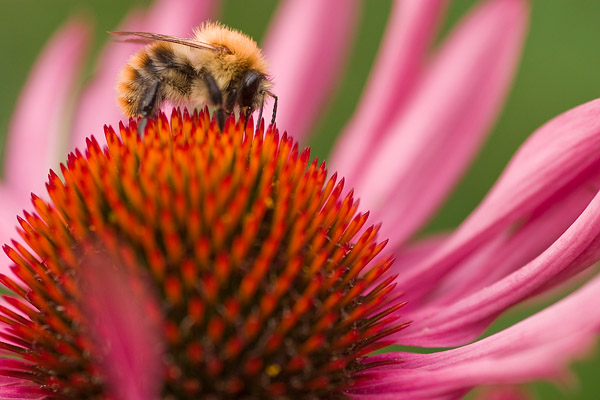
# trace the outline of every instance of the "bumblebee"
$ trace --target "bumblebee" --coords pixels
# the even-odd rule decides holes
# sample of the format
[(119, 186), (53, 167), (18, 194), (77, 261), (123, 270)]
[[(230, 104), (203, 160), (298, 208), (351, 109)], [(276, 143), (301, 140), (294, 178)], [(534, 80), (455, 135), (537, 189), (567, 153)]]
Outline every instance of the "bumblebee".
[(215, 114), (219, 128), (223, 130), (226, 116), (238, 109), (244, 116), (246, 121), (255, 110), (259, 110), (258, 123), (260, 123), (266, 95), (275, 99), (271, 124), (275, 122), (277, 106), (277, 96), (270, 91), (273, 86), (268, 73), (267, 64), (260, 49), (254, 40), (241, 32), (225, 26), (217, 22), (208, 22), (195, 29), (192, 39), (142, 32), (119, 32), (109, 31), (109, 33), (136, 41), (150, 42), (147, 46), (131, 57), (119, 76), (117, 86), (117, 102), (126, 115), (132, 117), (148, 117), (154, 115), (162, 102), (167, 101), (177, 105), (210, 105), (215, 107)]

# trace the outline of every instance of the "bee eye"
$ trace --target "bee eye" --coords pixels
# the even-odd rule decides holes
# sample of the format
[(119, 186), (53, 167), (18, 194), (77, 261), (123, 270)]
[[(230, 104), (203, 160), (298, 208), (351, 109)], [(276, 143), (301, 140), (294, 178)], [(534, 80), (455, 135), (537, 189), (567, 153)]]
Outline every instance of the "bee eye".
[(242, 81), (239, 97), (239, 105), (243, 108), (248, 107), (252, 107), (254, 104), (256, 95), (258, 91), (260, 83), (263, 77), (262, 75), (257, 73), (253, 71), (248, 71), (245, 75)]

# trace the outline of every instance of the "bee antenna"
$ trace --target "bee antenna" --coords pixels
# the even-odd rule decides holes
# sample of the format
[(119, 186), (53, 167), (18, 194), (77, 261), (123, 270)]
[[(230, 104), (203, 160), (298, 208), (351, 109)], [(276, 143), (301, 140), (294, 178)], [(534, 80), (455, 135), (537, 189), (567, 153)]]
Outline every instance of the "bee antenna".
[(262, 100), (260, 105), (257, 122), (256, 121), (257, 126), (257, 130), (260, 125), (262, 117), (264, 104), (265, 98), (264, 91), (263, 93)]

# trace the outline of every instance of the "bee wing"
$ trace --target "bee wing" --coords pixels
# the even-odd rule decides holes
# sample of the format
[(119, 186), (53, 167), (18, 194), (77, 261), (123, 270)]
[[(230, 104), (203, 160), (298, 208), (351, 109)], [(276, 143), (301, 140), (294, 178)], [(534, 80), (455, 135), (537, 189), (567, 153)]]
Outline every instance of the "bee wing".
[(125, 41), (141, 42), (164, 41), (183, 45), (194, 48), (201, 49), (223, 52), (225, 48), (217, 46), (191, 39), (159, 34), (143, 32), (133, 32), (111, 31), (107, 31), (107, 32), (116, 36), (121, 36), (130, 37)]

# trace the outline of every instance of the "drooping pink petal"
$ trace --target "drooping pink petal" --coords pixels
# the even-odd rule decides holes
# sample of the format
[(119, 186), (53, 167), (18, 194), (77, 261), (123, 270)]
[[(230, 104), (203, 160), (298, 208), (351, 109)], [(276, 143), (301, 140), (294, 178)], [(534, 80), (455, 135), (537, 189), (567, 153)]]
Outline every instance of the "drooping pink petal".
[[(542, 378), (563, 378), (568, 377), (564, 368), (567, 363), (587, 350), (593, 345), (600, 328), (600, 310), (596, 302), (600, 286), (600, 276), (596, 278), (583, 287), (559, 302), (505, 330), (475, 343), (456, 349), (430, 354), (390, 353), (372, 357), (368, 361), (397, 360), (402, 362), (381, 368), (375, 379), (356, 388), (355, 398), (373, 398), (378, 392), (387, 395), (399, 392), (414, 398), (432, 397), (463, 388), (468, 388), (483, 384), (506, 384), (519, 383)], [(390, 398), (382, 395), (376, 398)]]
[(381, 235), (390, 238), (392, 244), (402, 242), (419, 228), (434, 212), (466, 169), (496, 117), (506, 93), (519, 57), (526, 29), (528, 12), (526, 2), (521, 0), (490, 0), (481, 5), (464, 20), (447, 40), (427, 71), (406, 109), (390, 128), (390, 133), (379, 142), (376, 149), (370, 155), (371, 162), (363, 165), (355, 185), (356, 192), (361, 194), (361, 204), (373, 212), (377, 220), (385, 220)]
[(445, 275), (458, 266), (484, 244), (503, 234), (515, 224), (527, 217), (557, 197), (567, 197), (569, 192), (577, 191), (589, 183), (592, 178), (598, 176), (600, 165), (600, 121), (597, 117), (600, 113), (600, 100), (596, 100), (575, 108), (557, 117), (536, 131), (518, 152), (492, 190), (480, 205), (429, 260), (413, 268), (401, 271), (398, 280), (399, 285), (408, 294), (413, 305), (418, 304), (423, 297), (432, 291)]
[[(594, 187), (600, 187), (600, 171), (598, 171), (599, 176), (582, 185), (577, 189), (554, 197), (540, 207), (518, 226), (479, 249), (459, 265), (446, 277), (438, 289), (429, 296), (437, 304), (450, 304), (459, 299), (490, 285), (526, 264), (542, 253), (565, 231), (587, 206), (596, 194), (589, 188)], [(430, 299), (427, 306), (433, 304)]]
[(47, 397), (42, 393), (39, 386), (32, 385), (30, 382), (14, 378), (1, 377), (0, 382), (0, 399), (37, 400), (41, 400)]
[[(565, 379), (565, 373), (559, 366), (568, 361), (561, 355), (568, 354), (579, 354), (590, 347), (588, 342), (585, 347), (567, 338), (554, 343), (553, 348), (546, 348), (536, 347), (532, 349), (526, 349), (519, 353), (512, 353), (504, 357), (490, 358), (465, 361), (449, 367), (441, 368), (386, 371), (371, 377), (372, 384), (367, 388), (351, 397), (357, 399), (393, 399), (401, 395), (411, 399), (436, 399), (448, 393), (454, 393), (462, 389), (489, 384), (500, 384), (523, 383), (536, 379)], [(403, 361), (407, 360), (402, 356)]]
[[(303, 141), (334, 87), (346, 57), (356, 23), (359, 4), (357, 0), (288, 0), (282, 3), (275, 16), (273, 25), (269, 28), (263, 48), (268, 62), (275, 86), (273, 91), (279, 98), (277, 117), (277, 124), (289, 130), (296, 140)], [(266, 105), (264, 114), (265, 119), (271, 118), (272, 101)]]
[(431, 235), (412, 244), (399, 248), (393, 250), (395, 260), (388, 272), (385, 276), (390, 276), (395, 275), (413, 267), (413, 266), (421, 264), (427, 260), (443, 246), (449, 235), (447, 234), (439, 234), (435, 235)]
[(385, 127), (402, 112), (421, 74), (426, 52), (436, 31), (436, 26), (445, 4), (446, 0), (430, 0), (416, 1), (396, 0), (393, 5), (382, 43), (365, 91), (354, 115), (335, 146), (330, 162), (330, 168), (353, 182), (358, 169), (368, 161), (374, 146), (388, 131)]
[(42, 400), (46, 398), (46, 396), (35, 392), (27, 393), (33, 390), (30, 386), (18, 385), (0, 385), (0, 395), (2, 399), (7, 399), (30, 400)]
[[(115, 41), (107, 34), (108, 43), (100, 55), (97, 73), (95, 77), (83, 92), (76, 115), (71, 143), (73, 147), (84, 148), (85, 138), (102, 130), (105, 124), (116, 126), (124, 117), (116, 102), (115, 88), (118, 75), (129, 59), (135, 52), (144, 46), (140, 44), (128, 43)], [(145, 13), (136, 12), (129, 15), (119, 29), (125, 31), (145, 31), (180, 36), (190, 36), (193, 28), (205, 20), (213, 16), (216, 11), (218, 0), (189, 1), (183, 0), (159, 0)]]
[(104, 357), (101, 363), (110, 389), (116, 400), (149, 400), (158, 399), (163, 383), (162, 379), (164, 368), (162, 361), (163, 344), (159, 331), (160, 322), (147, 312), (149, 308), (154, 308), (154, 314), (158, 316), (157, 304), (147, 288), (147, 282), (142, 282), (139, 277), (125, 271), (124, 265), (116, 264), (108, 257), (96, 254), (82, 259), (82, 287), (87, 293), (83, 299), (93, 325), (92, 335), (96, 343), (102, 351)]
[(568, 269), (578, 272), (600, 259), (600, 194), (598, 194), (581, 215), (557, 241), (538, 257), (520, 269), (494, 284), (460, 300), (453, 304), (440, 304), (436, 307), (428, 307), (411, 313), (413, 324), (401, 338), (402, 343), (430, 346), (450, 346), (465, 343), (477, 337), (497, 315), (516, 303), (536, 293), (552, 278)]
[(29, 76), (25, 87), (20, 96), (9, 128), (6, 151), (5, 178), (6, 183), (12, 190), (27, 194), (33, 190), (40, 193), (48, 171), (62, 155), (59, 146), (64, 143), (67, 132), (69, 107), (82, 64), (90, 35), (89, 22), (75, 19), (67, 23), (53, 36), (36, 62)]

